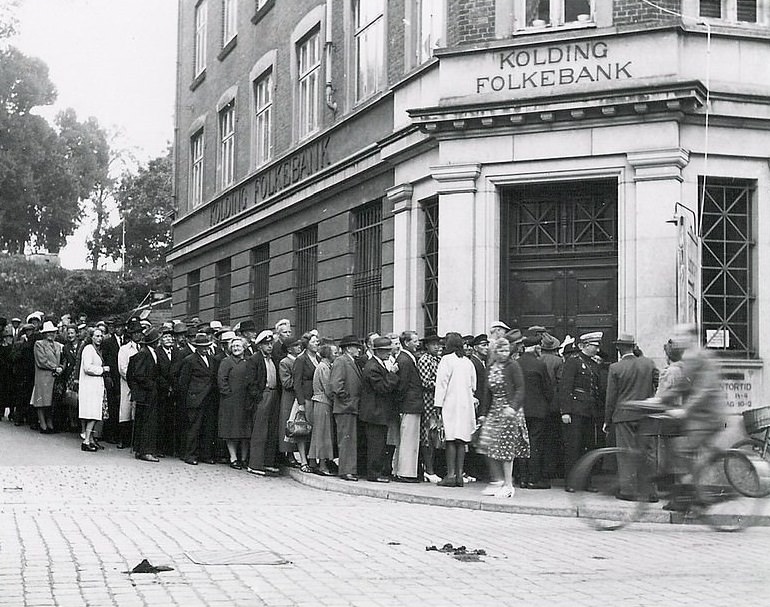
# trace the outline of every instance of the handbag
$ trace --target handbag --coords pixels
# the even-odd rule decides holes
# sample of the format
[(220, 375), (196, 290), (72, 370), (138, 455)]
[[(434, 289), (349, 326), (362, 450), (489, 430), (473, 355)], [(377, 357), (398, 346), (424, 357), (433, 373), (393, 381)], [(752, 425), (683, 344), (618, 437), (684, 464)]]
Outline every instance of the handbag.
[(295, 414), (294, 419), (289, 419), (286, 423), (285, 434), (287, 438), (304, 438), (310, 435), (312, 430), (312, 424), (306, 419), (305, 412), (300, 410)]

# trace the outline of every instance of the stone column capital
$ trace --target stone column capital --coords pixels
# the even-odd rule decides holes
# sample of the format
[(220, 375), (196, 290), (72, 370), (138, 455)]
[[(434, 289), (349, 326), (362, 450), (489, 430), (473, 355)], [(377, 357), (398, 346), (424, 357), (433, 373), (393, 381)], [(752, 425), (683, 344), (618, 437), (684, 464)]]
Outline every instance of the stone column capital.
[(385, 192), (387, 198), (393, 205), (393, 213), (397, 214), (411, 209), (413, 205), (413, 188), (412, 184), (407, 183), (403, 184), (400, 184), (387, 189)]
[(481, 165), (477, 163), (464, 163), (462, 164), (457, 164), (433, 166), (430, 169), (432, 176), (439, 184), (437, 190), (438, 194), (461, 193), (476, 193), (476, 181), (480, 173), (480, 169)]
[(634, 181), (667, 180), (672, 179), (683, 182), (681, 171), (689, 162), (690, 152), (682, 148), (666, 148), (627, 153), (627, 160), (635, 170)]

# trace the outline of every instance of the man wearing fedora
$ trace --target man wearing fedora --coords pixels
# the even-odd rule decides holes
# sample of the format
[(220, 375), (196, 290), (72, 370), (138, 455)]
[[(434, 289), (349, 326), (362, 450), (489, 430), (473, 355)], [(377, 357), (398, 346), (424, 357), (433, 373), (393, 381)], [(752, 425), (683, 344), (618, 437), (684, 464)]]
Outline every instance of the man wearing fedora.
[(218, 396), (216, 360), (209, 354), (212, 341), (206, 333), (198, 332), (190, 344), (196, 351), (186, 356), (181, 366), (178, 383), (179, 391), (179, 405), (183, 408), (186, 418), (186, 427), (182, 457), (184, 462), (191, 465), (197, 465), (199, 460), (212, 464), (216, 463), (214, 457), (214, 450), (216, 435), (216, 424), (208, 423), (215, 409), (215, 400)]
[(333, 414), (337, 431), (337, 442), (339, 458), (338, 473), (343, 480), (352, 481), (358, 481), (358, 418), (361, 390), (361, 370), (357, 362), (362, 353), (362, 345), (356, 336), (350, 335), (343, 338), (340, 343), (341, 354), (333, 362), (330, 377), (331, 390), (333, 394)]
[(159, 461), (155, 455), (158, 451), (157, 443), (159, 422), (159, 371), (158, 356), (156, 348), (160, 338), (160, 334), (157, 329), (151, 328), (142, 338), (139, 343), (140, 351), (130, 359), (127, 372), (127, 378), (131, 393), (131, 397), (135, 404), (135, 422), (134, 443), (135, 457), (140, 460), (150, 462), (155, 462)]
[(562, 422), (566, 427), (565, 448), (565, 491), (574, 493), (574, 487), (570, 486), (569, 475), (573, 467), (583, 453), (595, 447), (598, 420), (603, 417), (604, 405), (600, 385), (599, 368), (594, 358), (599, 351), (603, 335), (601, 331), (582, 334), (578, 342), (579, 353), (572, 355), (565, 361), (558, 389)]
[(128, 365), (131, 357), (137, 354), (140, 348), (139, 342), (143, 337), (143, 329), (138, 317), (130, 317), (126, 324), (126, 333), (130, 339), (119, 349), (117, 360), (120, 379), (119, 430), (118, 449), (131, 447), (132, 427), (132, 422), (134, 418), (134, 411), (127, 377)]
[[(645, 454), (646, 464), (645, 469), (653, 470), (654, 458), (651, 438), (643, 436), (640, 432), (640, 426), (645, 418), (644, 412), (633, 406), (631, 401), (645, 400), (655, 395), (658, 373), (653, 361), (643, 356), (636, 356), (634, 352), (636, 343), (633, 334), (620, 334), (615, 343), (621, 360), (610, 365), (609, 370), (605, 408), (604, 431), (608, 433), (613, 429), (617, 447), (633, 449), (642, 448)], [(619, 490), (616, 497), (623, 500), (645, 499), (651, 501), (658, 501), (649, 479), (627, 458), (618, 456), (618, 470)]]
[(276, 465), (278, 445), (279, 395), (278, 389), (279, 379), (277, 368), (271, 356), (273, 347), (273, 335), (271, 330), (264, 330), (255, 338), (256, 353), (248, 359), (255, 367), (255, 404), (253, 410), (253, 422), (247, 471), (258, 476), (276, 475), (280, 472)]

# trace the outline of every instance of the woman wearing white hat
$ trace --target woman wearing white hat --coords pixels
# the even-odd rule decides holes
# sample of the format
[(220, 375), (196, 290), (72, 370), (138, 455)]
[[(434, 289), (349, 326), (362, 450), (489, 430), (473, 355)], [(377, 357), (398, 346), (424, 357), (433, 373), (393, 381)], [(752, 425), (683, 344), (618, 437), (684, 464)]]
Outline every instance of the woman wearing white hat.
[(40, 432), (46, 434), (55, 433), (52, 417), (52, 404), (54, 384), (55, 380), (62, 372), (61, 359), (62, 345), (54, 340), (57, 330), (56, 326), (50, 321), (46, 321), (41, 330), (44, 338), (37, 340), (34, 344), (33, 349), (35, 364), (35, 382), (30, 404), (35, 408), (38, 418)]

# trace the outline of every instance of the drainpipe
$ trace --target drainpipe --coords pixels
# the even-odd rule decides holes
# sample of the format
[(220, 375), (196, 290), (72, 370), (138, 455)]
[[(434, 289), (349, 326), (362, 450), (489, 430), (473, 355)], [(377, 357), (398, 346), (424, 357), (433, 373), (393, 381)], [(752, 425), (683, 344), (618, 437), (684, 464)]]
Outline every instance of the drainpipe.
[(337, 104), (333, 97), (334, 91), (332, 81), (332, 54), (333, 50), (332, 33), (332, 0), (326, 0), (326, 15), (325, 38), (325, 98), (327, 107), (336, 115), (337, 109)]

